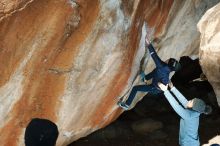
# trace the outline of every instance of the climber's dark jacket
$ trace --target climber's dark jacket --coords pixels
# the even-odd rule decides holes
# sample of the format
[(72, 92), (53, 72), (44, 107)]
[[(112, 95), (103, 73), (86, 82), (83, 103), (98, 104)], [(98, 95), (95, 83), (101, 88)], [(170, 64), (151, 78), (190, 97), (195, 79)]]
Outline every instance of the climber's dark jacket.
[(156, 87), (157, 87), (158, 82), (160, 82), (166, 85), (167, 84), (169, 83), (169, 75), (172, 70), (170, 68), (167, 63), (163, 62), (159, 57), (156, 52), (152, 44), (148, 45), (148, 48), (152, 58), (154, 61), (156, 65), (156, 68), (150, 73), (145, 76), (145, 79), (148, 80), (152, 78), (152, 85)]

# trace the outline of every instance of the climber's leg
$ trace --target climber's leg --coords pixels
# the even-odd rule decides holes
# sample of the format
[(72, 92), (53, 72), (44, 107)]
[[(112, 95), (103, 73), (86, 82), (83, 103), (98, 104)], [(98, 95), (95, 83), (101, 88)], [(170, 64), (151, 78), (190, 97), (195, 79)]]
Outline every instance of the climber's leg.
[(143, 92), (151, 92), (152, 89), (153, 91), (155, 87), (151, 85), (138, 85), (133, 87), (131, 92), (130, 93), (130, 94), (128, 98), (125, 102), (120, 101), (119, 100), (118, 105), (124, 109), (125, 110), (127, 110), (131, 104), (134, 99), (136, 94), (138, 91)]

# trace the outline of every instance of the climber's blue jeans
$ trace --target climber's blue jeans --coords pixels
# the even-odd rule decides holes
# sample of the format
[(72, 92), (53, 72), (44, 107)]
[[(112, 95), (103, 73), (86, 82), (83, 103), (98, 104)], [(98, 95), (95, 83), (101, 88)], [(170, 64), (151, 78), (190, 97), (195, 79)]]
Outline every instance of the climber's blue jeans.
[(128, 98), (125, 103), (129, 106), (130, 106), (135, 96), (138, 91), (143, 92), (147, 92), (153, 94), (157, 94), (163, 92), (161, 91), (154, 86), (152, 85), (136, 85), (138, 86), (134, 86)]

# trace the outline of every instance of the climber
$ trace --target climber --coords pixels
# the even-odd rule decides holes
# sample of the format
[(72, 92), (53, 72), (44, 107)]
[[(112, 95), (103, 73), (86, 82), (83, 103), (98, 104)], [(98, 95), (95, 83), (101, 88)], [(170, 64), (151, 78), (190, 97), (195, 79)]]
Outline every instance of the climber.
[(54, 146), (56, 145), (56, 141), (59, 134), (57, 126), (52, 122), (46, 119), (43, 119), (35, 118), (31, 120), (26, 128), (25, 133), (25, 146)]
[[(171, 82), (169, 83), (170, 91), (169, 90), (168, 89), (168, 85), (169, 84), (165, 85), (161, 83), (158, 83), (158, 85), (163, 92), (164, 90), (164, 94), (170, 104), (174, 110), (181, 118), (180, 122), (179, 137), (179, 145), (182, 146), (198, 146), (200, 145), (198, 133), (199, 124), (199, 120), (200, 114), (209, 114), (213, 111), (212, 110), (211, 106), (205, 104), (205, 102), (203, 100), (196, 98), (193, 99), (188, 101), (173, 85)], [(176, 100), (170, 92), (171, 91), (176, 97), (176, 98), (180, 101), (178, 102)], [(182, 104), (182, 107), (179, 103), (180, 102)]]
[(152, 79), (152, 83), (148, 85), (138, 85), (133, 87), (129, 96), (127, 100), (124, 102), (120, 100), (118, 103), (119, 106), (125, 110), (128, 110), (135, 96), (138, 91), (144, 92), (148, 92), (152, 94), (157, 94), (162, 92), (158, 87), (158, 82), (162, 82), (164, 84), (168, 84), (169, 80), (169, 76), (170, 72), (180, 70), (181, 66), (179, 62), (176, 59), (172, 58), (169, 59), (164, 62), (160, 59), (155, 50), (148, 37), (146, 36), (145, 42), (145, 46), (148, 47), (150, 54), (156, 65), (156, 68), (150, 73), (146, 75), (145, 74), (142, 70), (141, 74), (140, 74), (142, 81), (146, 82), (146, 80), (148, 80)]

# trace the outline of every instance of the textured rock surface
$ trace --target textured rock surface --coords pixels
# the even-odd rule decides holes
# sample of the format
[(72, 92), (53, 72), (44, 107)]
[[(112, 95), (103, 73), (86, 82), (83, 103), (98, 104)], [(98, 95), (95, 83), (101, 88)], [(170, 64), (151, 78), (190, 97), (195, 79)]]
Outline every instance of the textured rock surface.
[[(162, 59), (166, 59), (170, 57), (174, 57), (178, 58), (183, 55), (198, 55), (199, 35), (196, 29), (196, 24), (206, 10), (218, 2), (218, 0), (198, 0), (194, 1), (170, 0), (82, 0), (19, 0), (15, 1), (11, 0), (1, 0), (0, 5), (0, 113), (0, 143), (4, 146), (12, 146), (23, 145), (23, 136), (25, 128), (30, 119), (34, 117), (45, 118), (52, 120), (58, 125), (60, 133), (57, 145), (65, 145), (102, 127), (113, 121), (122, 111), (116, 105), (117, 101), (117, 97), (123, 95), (130, 87), (138, 71), (141, 58), (144, 50), (139, 44), (141, 37), (140, 33), (144, 19), (150, 28), (149, 32), (155, 36), (155, 45), (159, 48), (158, 52)], [(153, 68), (153, 64), (151, 60), (147, 63), (146, 73)]]
[(204, 146), (209, 146), (213, 144), (220, 144), (220, 136), (215, 136), (217, 137), (213, 137), (213, 138), (209, 140), (208, 144), (201, 145)]
[(214, 87), (215, 94), (216, 94), (219, 105), (220, 105), (220, 56), (220, 42), (219, 44), (220, 36), (220, 17), (219, 19), (220, 11), (220, 4), (219, 4), (207, 11), (203, 17), (201, 19), (198, 24), (198, 28), (201, 33), (200, 52), (199, 54), (201, 66), (202, 66), (203, 70), (212, 86)]

